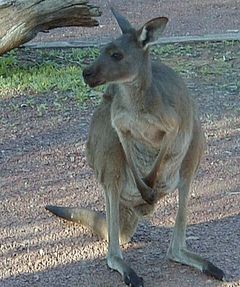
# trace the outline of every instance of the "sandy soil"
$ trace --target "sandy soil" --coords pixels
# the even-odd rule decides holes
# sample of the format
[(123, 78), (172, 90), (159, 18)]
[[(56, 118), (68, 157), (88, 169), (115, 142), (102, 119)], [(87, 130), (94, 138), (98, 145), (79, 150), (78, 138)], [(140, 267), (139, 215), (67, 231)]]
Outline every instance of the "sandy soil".
[[(107, 268), (105, 259), (107, 244), (82, 227), (75, 224), (68, 223), (53, 216), (44, 209), (44, 205), (51, 204), (70, 206), (82, 206), (104, 211), (104, 206), (101, 187), (96, 183), (92, 171), (87, 165), (84, 152), (88, 126), (94, 107), (91, 102), (84, 108), (79, 108), (71, 95), (62, 112), (53, 109), (53, 99), (60, 95), (54, 92), (43, 95), (17, 94), (10, 98), (1, 99), (0, 104), (0, 240), (0, 287), (39, 287), (46, 286), (59, 287), (92, 286), (103, 287), (124, 286), (119, 275)], [(207, 150), (192, 189), (189, 205), (189, 226), (187, 234), (189, 248), (209, 259), (225, 271), (227, 276), (227, 282), (221, 283), (190, 268), (166, 261), (165, 256), (173, 228), (177, 203), (177, 194), (175, 193), (161, 201), (153, 217), (142, 222), (131, 242), (123, 247), (123, 254), (126, 259), (144, 279), (146, 287), (163, 286), (199, 287), (208, 286), (240, 286), (240, 215), (239, 211), (240, 201), (240, 154), (239, 150), (240, 134), (239, 86), (229, 85), (234, 80), (239, 81), (240, 62), (238, 57), (234, 57), (239, 46), (227, 47), (226, 53), (231, 51), (232, 69), (223, 74), (208, 75), (204, 78), (197, 75), (186, 75), (187, 84), (198, 104), (207, 139)], [(40, 117), (35, 110), (25, 105), (30, 96), (35, 102), (48, 103), (49, 111)], [(205, 52), (190, 61), (211, 63), (212, 59), (208, 54), (207, 45)], [(218, 50), (223, 52), (224, 48), (219, 45)]]

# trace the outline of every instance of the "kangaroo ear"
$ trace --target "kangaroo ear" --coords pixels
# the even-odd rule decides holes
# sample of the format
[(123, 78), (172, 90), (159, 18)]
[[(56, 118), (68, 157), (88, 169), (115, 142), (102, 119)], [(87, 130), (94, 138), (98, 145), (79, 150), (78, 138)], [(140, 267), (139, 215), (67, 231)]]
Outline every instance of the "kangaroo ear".
[(158, 39), (164, 30), (168, 21), (168, 18), (164, 17), (158, 17), (147, 22), (141, 29), (137, 31), (138, 35), (138, 39), (144, 49), (147, 49), (148, 46), (155, 43)]
[(133, 30), (132, 26), (131, 25), (127, 19), (119, 13), (117, 12), (115, 8), (111, 7), (111, 10), (121, 30), (123, 34), (126, 33), (127, 33), (132, 30)]

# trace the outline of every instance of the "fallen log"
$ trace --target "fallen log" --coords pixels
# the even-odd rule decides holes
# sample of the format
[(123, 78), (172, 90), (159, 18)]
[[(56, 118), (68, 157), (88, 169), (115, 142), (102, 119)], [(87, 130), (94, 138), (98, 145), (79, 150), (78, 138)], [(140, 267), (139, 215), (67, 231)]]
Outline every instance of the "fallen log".
[(99, 7), (89, 4), (87, 0), (0, 0), (0, 55), (29, 41), (35, 37), (38, 32), (43, 32), (57, 27), (78, 26), (88, 27), (97, 26), (99, 22), (93, 17), (99, 17), (101, 14)]

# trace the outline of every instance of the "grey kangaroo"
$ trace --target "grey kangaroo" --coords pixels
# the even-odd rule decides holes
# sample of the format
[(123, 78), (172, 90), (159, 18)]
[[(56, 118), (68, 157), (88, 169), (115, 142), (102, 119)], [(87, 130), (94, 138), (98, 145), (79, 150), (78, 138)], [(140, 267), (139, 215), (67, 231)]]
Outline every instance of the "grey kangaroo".
[(111, 9), (122, 32), (122, 36), (108, 44), (94, 63), (83, 71), (84, 80), (91, 87), (108, 84), (107, 88), (101, 103), (95, 111), (91, 122), (87, 147), (87, 158), (104, 190), (106, 207), (106, 217), (100, 213), (83, 208), (72, 208), (53, 206), (46, 206), (47, 210), (65, 219), (77, 222), (89, 228), (108, 242), (107, 264), (110, 268), (119, 272), (122, 276), (125, 284), (136, 287), (143, 286), (143, 279), (124, 261), (120, 246), (131, 239), (141, 218), (154, 212), (158, 201), (166, 195), (178, 188), (179, 200), (179, 206), (172, 238), (167, 254), (168, 258), (174, 261), (197, 268), (204, 273), (220, 280), (224, 278), (224, 272), (205, 259), (187, 249), (186, 244), (186, 219), (188, 196), (191, 184), (198, 167), (203, 150), (205, 140), (193, 102), (182, 79), (170, 68), (161, 63), (151, 61), (149, 53), (149, 46), (155, 42), (163, 31), (168, 21), (164, 16), (150, 20), (140, 30), (135, 30), (126, 19), (114, 9)]

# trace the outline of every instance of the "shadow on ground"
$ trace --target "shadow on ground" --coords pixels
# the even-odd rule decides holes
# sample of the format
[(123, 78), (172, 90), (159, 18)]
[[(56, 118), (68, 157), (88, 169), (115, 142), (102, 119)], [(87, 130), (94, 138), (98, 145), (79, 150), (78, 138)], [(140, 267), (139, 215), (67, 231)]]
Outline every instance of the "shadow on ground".
[[(124, 255), (127, 260), (145, 280), (145, 286), (184, 286), (188, 287), (197, 286), (239, 286), (237, 285), (226, 285), (232, 283), (239, 283), (240, 277), (239, 266), (240, 242), (240, 216), (236, 215), (218, 220), (189, 226), (188, 231), (188, 244), (191, 249), (209, 259), (225, 271), (228, 283), (221, 283), (196, 271), (192, 268), (173, 263), (165, 259), (166, 252), (172, 230), (172, 228), (159, 227), (141, 223), (131, 242), (124, 249)], [(0, 280), (0, 285), (4, 287), (7, 286), (64, 286), (68, 287), (81, 286), (124, 286), (121, 282), (121, 277), (115, 272), (109, 270), (106, 265), (105, 259), (102, 257), (89, 260), (80, 260), (71, 264), (61, 265), (40, 272), (24, 273), (11, 277)], [(75, 248), (71, 244), (70, 239), (65, 238), (62, 243), (64, 248), (70, 247)], [(94, 242), (95, 238), (88, 237), (89, 243)], [(192, 285), (193, 283), (197, 281), (199, 285)], [(59, 244), (59, 242), (51, 242), (51, 244)], [(53, 217), (53, 221), (57, 218)]]

